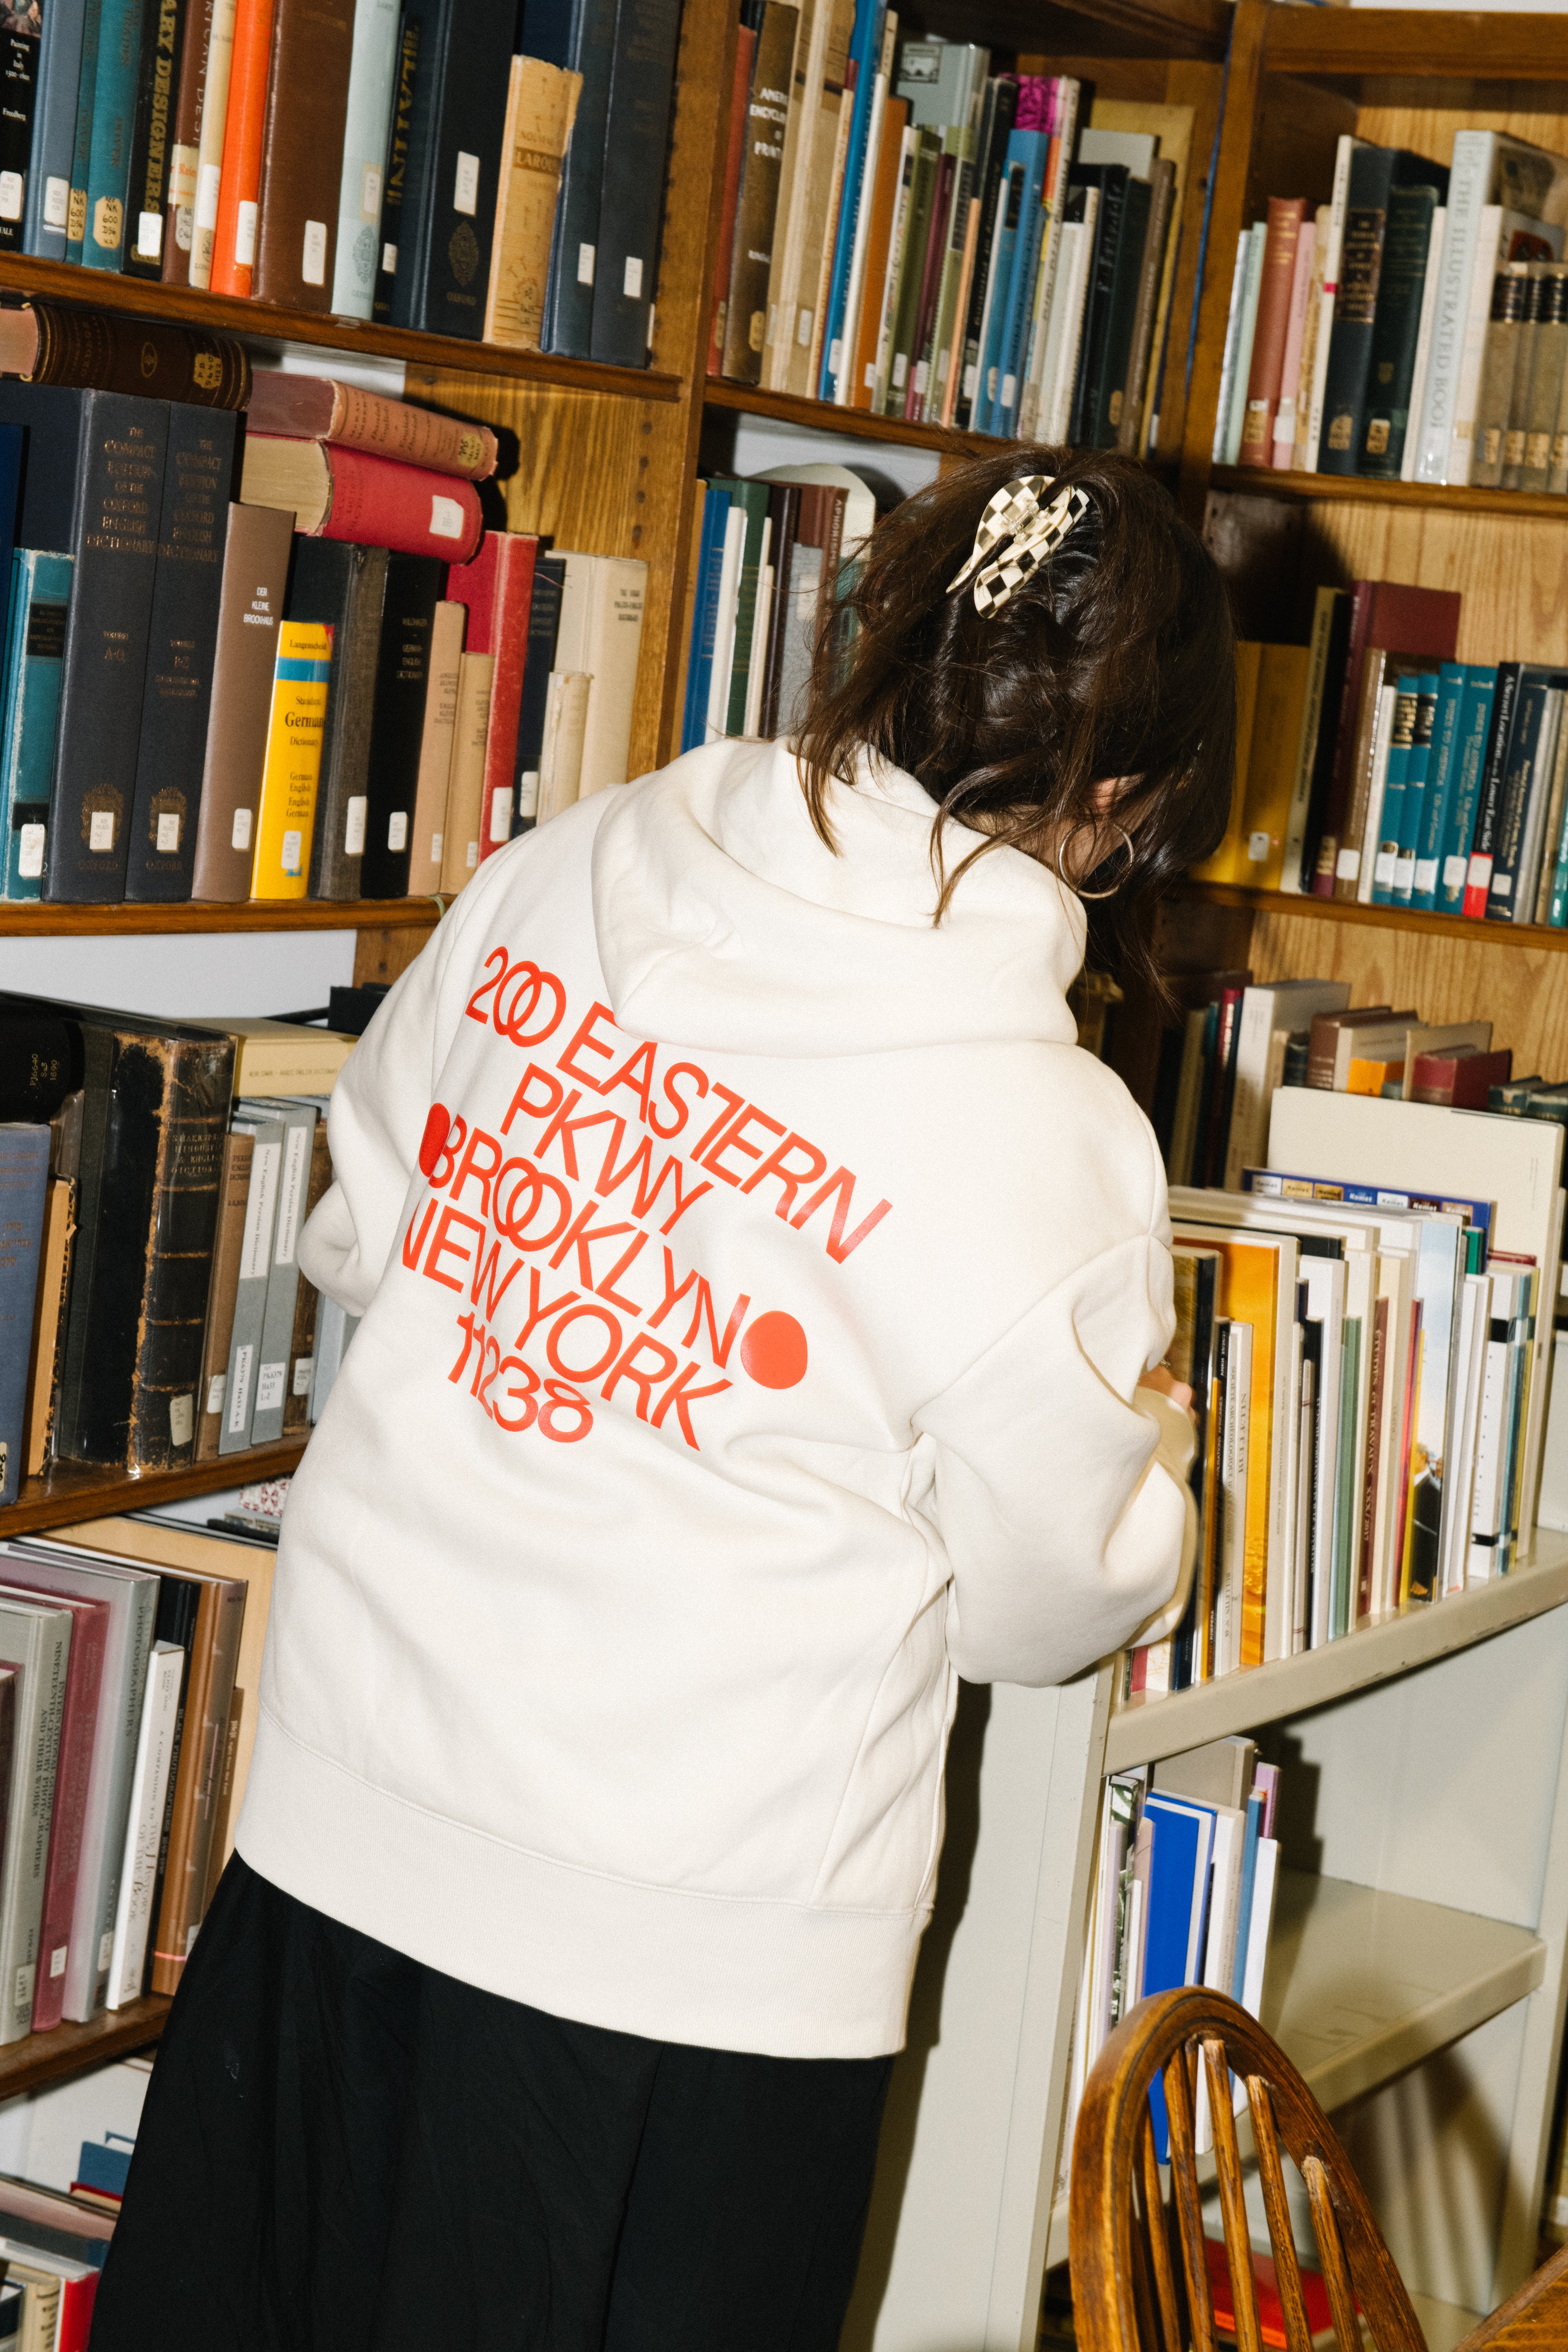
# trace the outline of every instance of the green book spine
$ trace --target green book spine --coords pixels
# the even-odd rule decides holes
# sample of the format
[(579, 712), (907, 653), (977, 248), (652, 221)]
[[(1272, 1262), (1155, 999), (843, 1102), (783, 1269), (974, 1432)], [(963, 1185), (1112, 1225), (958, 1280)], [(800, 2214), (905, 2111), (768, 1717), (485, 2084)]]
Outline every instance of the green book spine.
[(731, 737), (742, 735), (749, 687), (752, 645), (764, 531), (773, 487), (765, 482), (716, 477), (710, 486), (728, 492), (732, 504), (744, 511), (746, 521), (725, 732)]
[(1435, 187), (1394, 188), (1390, 194), (1374, 320), (1360, 473), (1376, 478), (1399, 479), (1409, 422), (1409, 405), (1432, 223), (1438, 198)]
[(942, 143), (935, 131), (922, 129), (917, 134), (909, 215), (895, 315), (892, 352), (884, 414), (902, 417), (930, 234), (931, 210)]

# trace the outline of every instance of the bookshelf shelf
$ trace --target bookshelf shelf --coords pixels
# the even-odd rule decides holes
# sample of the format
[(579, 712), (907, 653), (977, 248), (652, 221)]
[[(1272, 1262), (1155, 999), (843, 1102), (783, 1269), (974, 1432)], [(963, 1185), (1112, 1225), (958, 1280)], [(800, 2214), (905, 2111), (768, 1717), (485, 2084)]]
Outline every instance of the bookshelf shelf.
[(276, 343), (297, 343), (425, 366), (502, 377), (525, 383), (666, 403), (677, 401), (682, 389), (679, 377), (663, 371), (626, 369), (410, 331), (342, 317), (295, 311), (251, 299), (235, 299), (8, 253), (0, 259), (0, 294), (39, 296), (81, 308)]
[(704, 383), (702, 396), (704, 407), (764, 416), (824, 432), (963, 456), (983, 454), (1003, 446), (995, 436), (904, 420), (713, 378)]
[(1107, 1774), (1173, 1755), (1213, 1739), (1298, 1715), (1460, 1650), (1568, 1601), (1568, 1536), (1542, 1529), (1537, 1535), (1536, 1559), (1510, 1576), (1430, 1604), (1412, 1606), (1315, 1651), (1263, 1666), (1243, 1670), (1164, 1698), (1135, 1701), (1111, 1715), (1104, 1766)]
[(1261, 468), (1215, 466), (1210, 481), (1214, 490), (1311, 504), (1345, 504), (1421, 512), (1450, 512), (1467, 516), (1493, 515), (1517, 521), (1538, 520), (1568, 524), (1568, 497), (1481, 488), (1384, 481), (1357, 477), (1274, 471)]
[(68, 2077), (145, 2049), (159, 2040), (171, 2003), (167, 1998), (148, 1996), (118, 2011), (102, 2014), (86, 2024), (66, 2023), (47, 2032), (31, 2035), (0, 2050), (0, 2101), (35, 2093)]
[(1331, 16), (1315, 12), (1309, 17), (1281, 11), (1269, 24), (1267, 60), (1270, 70), (1311, 77), (1392, 79), (1422, 90), (1421, 103), (1441, 106), (1446, 100), (1431, 83), (1449, 77), (1468, 82), (1481, 70), (1489, 81), (1520, 79), (1536, 85), (1568, 80), (1568, 58), (1539, 14), (1425, 11), (1416, 27), (1405, 9), (1358, 9)]
[(0, 904), (0, 936), (116, 935), (337, 930), (430, 929), (439, 920), (448, 903), (437, 898), (379, 900), (267, 902), (185, 902), (171, 905), (118, 903), (102, 905)]
[(259, 1447), (174, 1471), (149, 1473), (133, 1478), (116, 1467), (58, 1462), (39, 1477), (23, 1480), (17, 1502), (0, 1511), (0, 1538), (152, 1507), (184, 1497), (289, 1475), (298, 1466), (304, 1450), (303, 1442)]
[(1173, 892), (1173, 902), (1228, 908), (1255, 914), (1307, 919), (1409, 933), (1430, 939), (1450, 938), (1496, 947), (1511, 946), (1554, 952), (1568, 949), (1568, 931), (1538, 925), (1508, 925), (1462, 917), (1331, 900), (1307, 894), (1290, 894), (1187, 879)]
[[(1544, 1979), (1548, 1947), (1531, 1930), (1469, 1912), (1341, 1880), (1288, 1870), (1282, 1872), (1268, 1952), (1261, 2019), (1330, 2112), (1377, 2089), (1531, 1994)], [(1052, 2213), (1048, 2262), (1067, 2259), (1067, 2200), (1058, 2200)]]

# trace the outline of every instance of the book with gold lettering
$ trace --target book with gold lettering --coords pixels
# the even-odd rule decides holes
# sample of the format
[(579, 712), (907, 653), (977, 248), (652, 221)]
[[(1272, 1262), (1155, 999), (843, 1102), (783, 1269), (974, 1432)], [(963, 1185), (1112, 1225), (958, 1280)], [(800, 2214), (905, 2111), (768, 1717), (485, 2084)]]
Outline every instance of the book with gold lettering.
[(533, 58), (512, 58), (483, 334), (486, 341), (525, 350), (540, 350), (552, 243), (563, 161), (573, 131), (583, 76)]

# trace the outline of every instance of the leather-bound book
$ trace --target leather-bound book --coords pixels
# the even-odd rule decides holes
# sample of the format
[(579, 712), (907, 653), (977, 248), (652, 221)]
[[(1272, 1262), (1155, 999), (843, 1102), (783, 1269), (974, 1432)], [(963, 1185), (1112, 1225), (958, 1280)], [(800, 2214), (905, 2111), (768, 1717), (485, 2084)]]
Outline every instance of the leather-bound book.
[(1274, 197), (1268, 199), (1266, 236), (1239, 460), (1244, 466), (1267, 466), (1271, 459), (1273, 425), (1278, 408), (1298, 244), (1307, 209), (1305, 198)]
[(385, 546), (405, 553), (435, 556), (446, 563), (466, 563), (478, 550), (484, 528), (478, 494), (468, 481), (350, 448), (253, 432), (247, 434), (241, 490), (247, 500), (290, 509), (301, 533)]
[(214, 0), (186, 0), (172, 116), (162, 274), (164, 284), (189, 285), (197, 184), (197, 169)]
[(220, 1182), (219, 1213), (213, 1251), (197, 1403), (196, 1461), (218, 1457), (229, 1352), (249, 1190), (254, 1139), (248, 1132), (231, 1131), (226, 1139)]
[(540, 349), (555, 215), (559, 200), (562, 163), (571, 140), (582, 83), (581, 76), (529, 57), (513, 58), (503, 144), (500, 180), (484, 322), (484, 340), (527, 351)]
[(499, 446), (492, 429), (328, 378), (259, 368), (254, 373), (248, 404), (248, 432), (323, 442), (437, 472), (478, 481), (494, 474)]
[(399, 898), (407, 893), (411, 831), (430, 669), (433, 619), (446, 587), (447, 566), (428, 557), (395, 553), (389, 561), (372, 725), (367, 828), (361, 877), (362, 896), (367, 898)]
[(150, 1948), (152, 1991), (171, 1995), (177, 1990), (202, 1917), (247, 1596), (245, 1579), (199, 1575), (202, 1589), (191, 1659), (162, 1901)]
[(262, 152), (275, 0), (238, 0), (236, 11), (219, 185), (208, 281), (212, 291), (234, 297), (250, 297), (256, 255)]
[(237, 504), (231, 507), (226, 538), (192, 888), (194, 898), (237, 902), (248, 898), (279, 622), (282, 616), (293, 527), (293, 516), (280, 509)]
[[(313, 1343), (320, 1294), (301, 1271), (298, 1281), (282, 1425), (282, 1437), (299, 1436), (302, 1441), (309, 1433), (309, 1414), (313, 1363)], [(331, 1182), (331, 1164), (325, 1112), (317, 1118), (313, 1130), (306, 1198), (301, 1225), (308, 1221)]]
[(0, 251), (20, 252), (24, 247), (26, 194), (33, 152), (37, 96), (41, 27), (37, 17), (22, 6), (6, 10), (5, 31), (0, 36), (0, 73), (4, 81), (4, 104), (0, 108)]
[(210, 703), (236, 435), (236, 419), (226, 413), (174, 405), (171, 409), (135, 787), (129, 830), (125, 898), (132, 902), (177, 902), (190, 898)]
[[(793, 0), (765, 0), (746, 113), (746, 129), (729, 279), (721, 373), (734, 380), (759, 384), (767, 323), (767, 299), (779, 190), (783, 123), (793, 82), (795, 46), (800, 14)], [(614, 154), (626, 82), (619, 78), (612, 89), (610, 153)], [(607, 167), (603, 211), (608, 212), (612, 173)], [(599, 356), (600, 323), (596, 300), (595, 357)], [(616, 339), (630, 349), (630, 321)], [(608, 306), (612, 291), (602, 284), (601, 298)], [(646, 334), (643, 351), (632, 364), (646, 361)], [(648, 133), (658, 128), (649, 113)], [(662, 173), (662, 152), (654, 167)]]
[(335, 268), (341, 183), (354, 18), (353, 0), (277, 0), (262, 144), (256, 257), (250, 289), (257, 298), (300, 310), (325, 313), (331, 309)]
[(468, 606), (469, 617), (464, 643), (468, 652), (491, 652), (497, 656), (490, 701), (479, 838), (480, 862), (511, 838), (516, 752), (522, 685), (528, 648), (529, 621), (538, 541), (528, 533), (488, 532), (474, 561), (465, 566), (453, 565), (448, 573), (447, 596)]
[(167, 226), (168, 186), (174, 150), (173, 132), (177, 76), (189, 0), (149, 0), (143, 24), (128, 182), (126, 238), (122, 267), (125, 274), (156, 281), (162, 280), (163, 243)]
[(391, 310), (393, 324), (478, 341), (482, 333), (515, 22), (512, 0), (405, 0), (405, 25), (418, 26), (418, 59)]
[(105, 393), (0, 383), (0, 422), (21, 425), (26, 443), (17, 543), (75, 556), (73, 584), (62, 659), (61, 700), (42, 895), (54, 902), (100, 903), (122, 898), (129, 816), (133, 795), (169, 411), (165, 404)]
[(333, 630), (333, 656), (310, 873), (309, 896), (342, 900), (357, 898), (365, 831), (371, 721), (388, 560), (385, 548), (297, 537), (286, 617), (293, 621), (328, 624)]
[(37, 300), (16, 310), (0, 310), (0, 376), (18, 376), (37, 384), (100, 389), (141, 397), (233, 410), (247, 407), (252, 382), (248, 355), (236, 340), (174, 324), (153, 324)]

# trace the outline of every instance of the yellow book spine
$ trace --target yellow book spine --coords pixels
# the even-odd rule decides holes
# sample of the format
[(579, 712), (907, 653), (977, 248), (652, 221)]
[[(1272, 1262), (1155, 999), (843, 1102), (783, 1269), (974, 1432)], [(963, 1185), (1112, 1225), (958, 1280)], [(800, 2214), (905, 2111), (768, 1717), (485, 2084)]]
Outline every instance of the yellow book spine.
[(1248, 1452), (1242, 1605), (1241, 1665), (1250, 1666), (1263, 1664), (1272, 1478), (1272, 1424), (1279, 1273), (1278, 1252), (1228, 1242), (1215, 1244), (1225, 1260), (1223, 1311), (1234, 1320), (1249, 1324), (1252, 1333)]
[(252, 899), (286, 900), (306, 897), (315, 808), (325, 725), (332, 651), (332, 630), (329, 625), (284, 623), (279, 627), (250, 891)]

